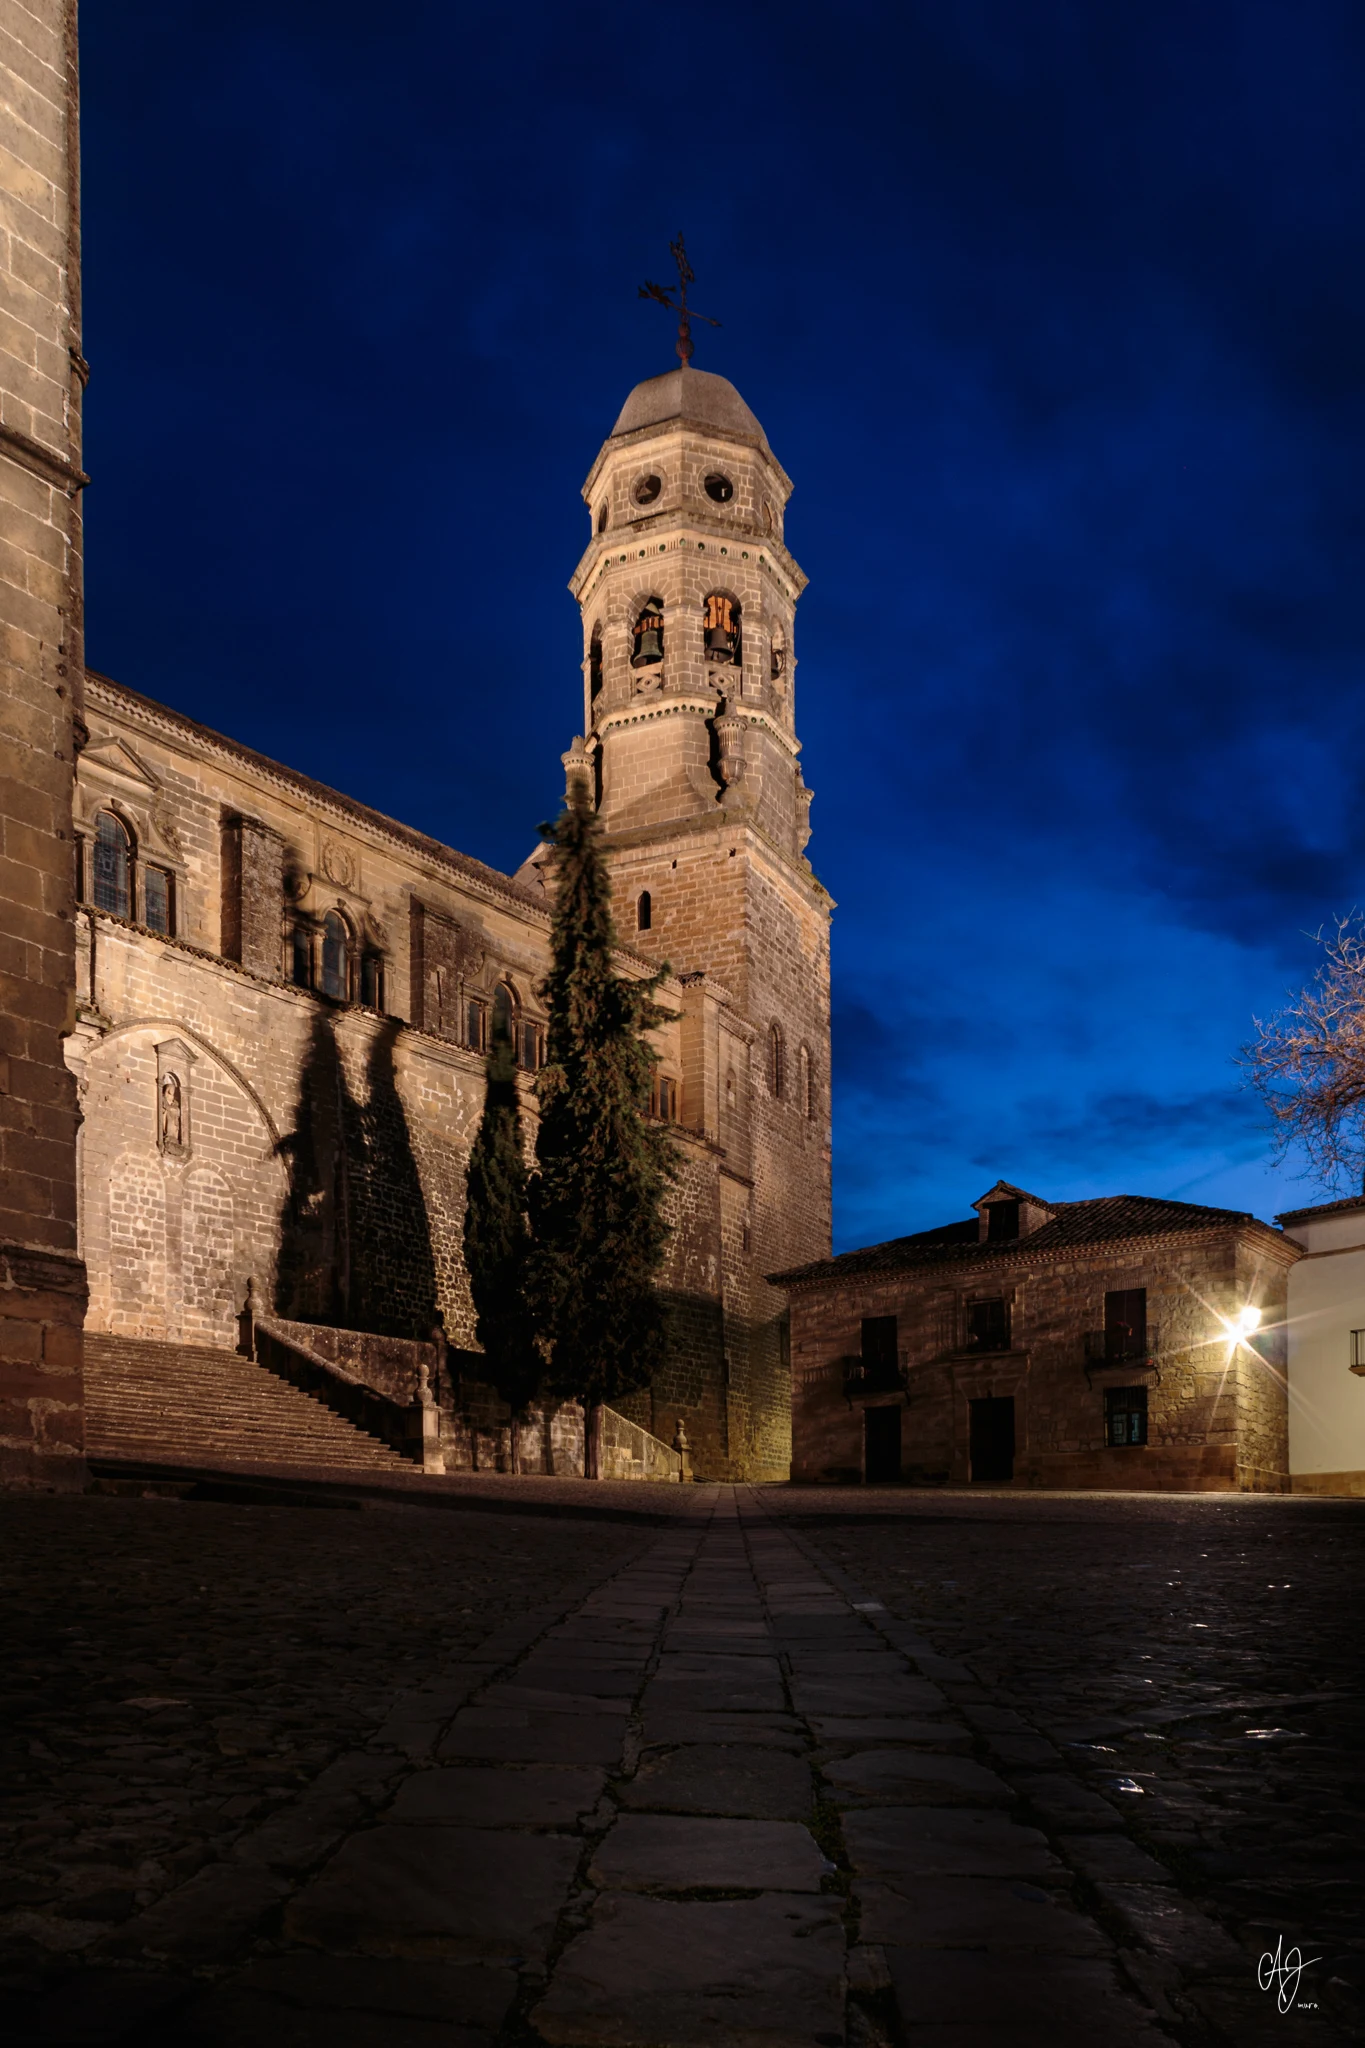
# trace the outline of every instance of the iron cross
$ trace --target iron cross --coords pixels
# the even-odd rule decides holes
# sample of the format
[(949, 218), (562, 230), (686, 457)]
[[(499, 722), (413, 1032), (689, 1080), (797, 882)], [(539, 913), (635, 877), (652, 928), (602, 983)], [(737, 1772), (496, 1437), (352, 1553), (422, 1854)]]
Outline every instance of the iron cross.
[(687, 286), (695, 280), (695, 275), (687, 259), (682, 231), (669, 245), (677, 267), (679, 280), (677, 287), (648, 280), (639, 288), (638, 296), (653, 300), (678, 315), (679, 329), (676, 351), (685, 368), (693, 355), (690, 321), (697, 318), (715, 327), (722, 326), (719, 321), (690, 310), (687, 301)]

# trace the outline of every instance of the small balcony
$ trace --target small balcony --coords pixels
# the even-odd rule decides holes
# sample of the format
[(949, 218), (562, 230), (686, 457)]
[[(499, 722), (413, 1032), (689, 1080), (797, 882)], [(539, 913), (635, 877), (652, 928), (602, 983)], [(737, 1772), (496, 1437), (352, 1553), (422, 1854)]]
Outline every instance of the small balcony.
[(1144, 1330), (1135, 1332), (1109, 1329), (1087, 1332), (1084, 1336), (1084, 1357), (1087, 1370), (1124, 1368), (1145, 1369), (1154, 1365), (1159, 1351), (1159, 1331), (1155, 1325), (1148, 1324)]
[(897, 1362), (889, 1360), (865, 1360), (859, 1355), (850, 1355), (842, 1359), (844, 1395), (850, 1402), (856, 1398), (905, 1391), (906, 1371)]

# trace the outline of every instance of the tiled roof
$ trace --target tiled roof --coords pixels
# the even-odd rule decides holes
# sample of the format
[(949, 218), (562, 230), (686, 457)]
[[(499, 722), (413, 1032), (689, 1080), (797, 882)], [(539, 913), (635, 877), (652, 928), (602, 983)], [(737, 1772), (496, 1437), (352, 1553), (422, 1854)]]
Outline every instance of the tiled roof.
[(979, 1261), (1027, 1261), (1087, 1246), (1145, 1237), (1160, 1237), (1249, 1226), (1276, 1235), (1252, 1214), (1158, 1198), (1123, 1195), (1049, 1205), (1054, 1212), (1048, 1222), (1020, 1239), (980, 1242), (976, 1220), (944, 1226), (853, 1251), (768, 1277), (777, 1284), (793, 1284), (822, 1278), (839, 1279), (873, 1271)]
[(1365, 1209), (1365, 1195), (1358, 1195), (1318, 1205), (1300, 1208), (1280, 1213), (1275, 1219), (1280, 1225), (1289, 1225), (1335, 1214), (1341, 1214)]

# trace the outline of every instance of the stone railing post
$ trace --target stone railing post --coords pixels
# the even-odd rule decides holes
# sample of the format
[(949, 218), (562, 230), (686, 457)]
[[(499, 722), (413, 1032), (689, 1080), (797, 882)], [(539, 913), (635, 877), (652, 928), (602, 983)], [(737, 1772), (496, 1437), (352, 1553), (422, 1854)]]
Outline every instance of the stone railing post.
[(690, 1482), (693, 1477), (690, 1458), (690, 1448), (687, 1437), (683, 1418), (678, 1417), (676, 1421), (676, 1429), (673, 1447), (678, 1454), (680, 1463), (679, 1477), (682, 1482)]
[(440, 1436), (440, 1411), (432, 1390), (430, 1370), (425, 1360), (421, 1360), (418, 1370), (418, 1403), (420, 1411), (422, 1464), (423, 1473), (445, 1474), (444, 1453)]

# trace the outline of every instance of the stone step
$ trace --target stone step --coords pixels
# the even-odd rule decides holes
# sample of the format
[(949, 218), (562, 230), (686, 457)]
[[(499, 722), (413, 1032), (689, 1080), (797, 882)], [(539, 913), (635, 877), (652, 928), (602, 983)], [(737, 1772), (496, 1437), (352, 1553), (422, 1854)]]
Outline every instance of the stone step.
[(412, 1472), (413, 1462), (337, 1413), (315, 1395), (298, 1388), (237, 1352), (92, 1333), (86, 1339), (86, 1444), (91, 1455), (207, 1466), (237, 1462), (283, 1463), (295, 1468)]

